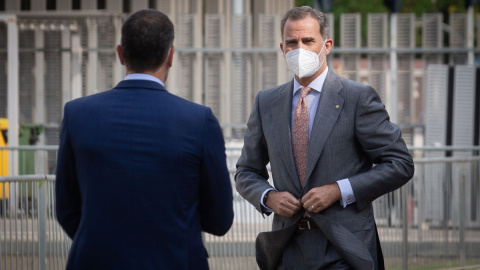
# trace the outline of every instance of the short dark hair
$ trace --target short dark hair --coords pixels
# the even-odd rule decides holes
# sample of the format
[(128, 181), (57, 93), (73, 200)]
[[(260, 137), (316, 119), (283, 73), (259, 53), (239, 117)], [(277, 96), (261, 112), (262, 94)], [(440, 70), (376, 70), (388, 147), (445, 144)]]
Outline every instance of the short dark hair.
[(122, 35), (121, 40), (122, 54), (125, 64), (130, 71), (137, 72), (153, 71), (159, 68), (165, 62), (169, 49), (173, 45), (174, 35), (174, 28), (172, 22), (166, 15), (159, 11), (152, 9), (143, 9), (132, 14), (127, 18), (122, 27)]
[(295, 7), (289, 10), (283, 17), (281, 21), (281, 37), (283, 42), (284, 28), (286, 21), (290, 19), (290, 20), (294, 21), (306, 18), (309, 15), (317, 20), (319, 24), (320, 33), (324, 40), (328, 39), (329, 27), (324, 13), (318, 10), (312, 8), (308, 6), (304, 6), (300, 7)]

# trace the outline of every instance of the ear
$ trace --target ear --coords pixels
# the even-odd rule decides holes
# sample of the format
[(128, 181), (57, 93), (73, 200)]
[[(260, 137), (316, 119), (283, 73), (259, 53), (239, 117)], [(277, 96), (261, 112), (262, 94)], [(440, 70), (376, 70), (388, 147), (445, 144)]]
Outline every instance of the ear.
[(283, 47), (283, 42), (280, 42), (279, 46), (280, 44), (280, 48), (281, 50), (283, 55), (285, 55), (285, 53)]
[(169, 54), (167, 56), (167, 67), (169, 67), (170, 68), (173, 64), (173, 57), (175, 49), (175, 48), (173, 45), (170, 49)]
[(125, 65), (122, 53), (122, 49), (121, 45), (117, 45), (116, 47), (116, 51), (120, 62), (122, 65)]
[(325, 44), (325, 54), (328, 55), (333, 47), (333, 40), (331, 39), (327, 39), (326, 43)]

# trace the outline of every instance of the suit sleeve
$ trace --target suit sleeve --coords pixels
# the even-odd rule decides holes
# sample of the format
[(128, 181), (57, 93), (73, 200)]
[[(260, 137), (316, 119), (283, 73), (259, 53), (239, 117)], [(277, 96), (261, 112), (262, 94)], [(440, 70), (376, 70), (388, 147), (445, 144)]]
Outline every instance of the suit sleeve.
[(55, 191), (56, 199), (55, 203), (57, 220), (70, 238), (73, 239), (80, 223), (81, 215), (81, 198), (80, 191), (77, 179), (77, 172), (74, 153), (72, 147), (69, 136), (68, 113), (68, 108), (67, 104), (64, 111), (64, 118), (62, 122), (60, 134), (60, 140), (57, 161), (56, 176)]
[(230, 178), (226, 163), (225, 144), (222, 132), (218, 122), (212, 113), (208, 108), (206, 115), (206, 119), (204, 135), (204, 142), (202, 166), (202, 177), (200, 185), (200, 201), (199, 205), (202, 230), (208, 233), (220, 236), (225, 234), (230, 228), (233, 222), (234, 213), (233, 210), (233, 196)]
[(269, 157), (266, 143), (263, 132), (260, 114), (260, 99), (261, 91), (256, 97), (254, 106), (247, 124), (247, 129), (244, 140), (244, 144), (241, 155), (236, 166), (237, 168), (235, 178), (236, 184), (236, 188), (240, 195), (248, 201), (261, 213), (266, 213), (265, 209), (261, 204), (261, 199), (262, 195), (265, 190), (273, 188), (268, 182), (269, 174), (266, 166), (269, 162)]
[(357, 206), (362, 209), (373, 200), (400, 187), (406, 183), (413, 177), (414, 169), (414, 164), (411, 156), (402, 137), (400, 128), (391, 122), (387, 112), (378, 95), (374, 89), (370, 87), (365, 87), (361, 93), (358, 100), (355, 124), (355, 130), (357, 138), (363, 150), (376, 166), (365, 172), (349, 178), (357, 201)]

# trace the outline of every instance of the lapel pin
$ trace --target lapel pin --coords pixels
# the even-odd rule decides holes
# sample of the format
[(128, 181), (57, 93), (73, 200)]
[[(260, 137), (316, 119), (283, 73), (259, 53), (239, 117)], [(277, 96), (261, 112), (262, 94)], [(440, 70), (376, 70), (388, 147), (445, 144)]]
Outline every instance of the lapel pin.
[(339, 105), (336, 105), (337, 110), (339, 107)]

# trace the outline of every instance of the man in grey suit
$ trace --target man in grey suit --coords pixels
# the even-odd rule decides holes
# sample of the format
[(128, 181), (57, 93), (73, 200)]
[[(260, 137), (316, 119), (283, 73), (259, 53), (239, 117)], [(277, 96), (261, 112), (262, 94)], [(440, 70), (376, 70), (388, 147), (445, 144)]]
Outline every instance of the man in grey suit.
[[(327, 65), (326, 58), (333, 46), (333, 41), (328, 36), (328, 26), (324, 14), (309, 7), (296, 7), (287, 12), (281, 22), (282, 42), (280, 46), (289, 67), (295, 74), (295, 78), (285, 84), (258, 92), (249, 120), (241, 156), (238, 161), (235, 179), (237, 191), (263, 214), (274, 213), (272, 231), (260, 233), (256, 242), (257, 264), (262, 269), (384, 269), (384, 264), (371, 202), (377, 198), (402, 186), (413, 177), (414, 165), (398, 127), (392, 123), (376, 91), (369, 86), (337, 76)], [(268, 182), (267, 163), (271, 166), (273, 186)]]

